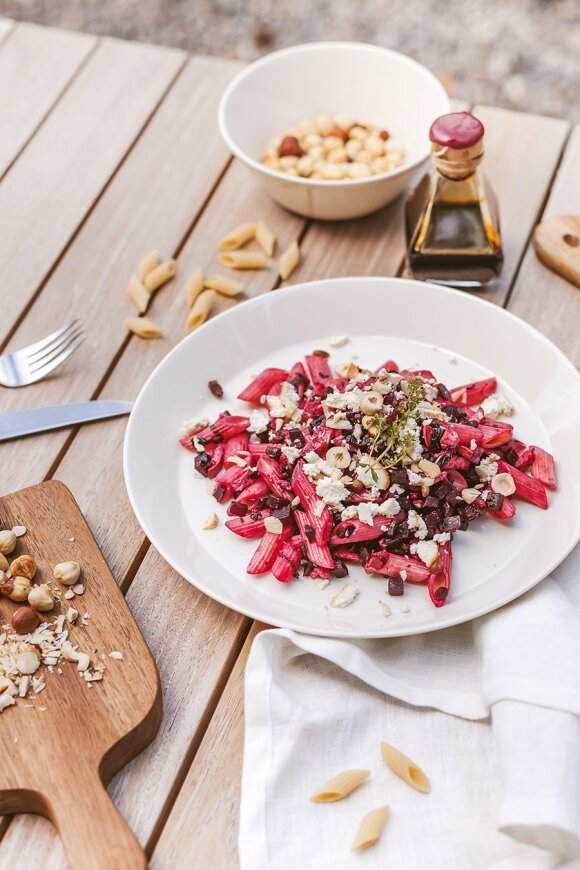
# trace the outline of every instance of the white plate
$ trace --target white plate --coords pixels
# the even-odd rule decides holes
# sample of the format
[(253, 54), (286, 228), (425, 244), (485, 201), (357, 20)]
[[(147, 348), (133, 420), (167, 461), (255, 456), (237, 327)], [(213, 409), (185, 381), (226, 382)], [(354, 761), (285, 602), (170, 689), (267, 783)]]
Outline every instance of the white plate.
[[(248, 301), (215, 318), (181, 343), (162, 361), (143, 387), (129, 421), (124, 450), (125, 477), (131, 503), (143, 530), (160, 553), (181, 575), (214, 599), (261, 621), (314, 634), (345, 637), (385, 637), (426, 632), (463, 622), (495, 609), (532, 588), (566, 556), (580, 536), (580, 376), (561, 352), (537, 331), (504, 310), (463, 293), (423, 283), (389, 278), (344, 278), (297, 285)], [(549, 494), (550, 509), (543, 511), (518, 500), (516, 518), (505, 525), (486, 517), (455, 536), (452, 587), (448, 603), (439, 610), (433, 606), (424, 587), (407, 585), (404, 600), (411, 612), (400, 612), (402, 598), (387, 598), (385, 578), (369, 578), (358, 566), (350, 571), (362, 594), (344, 611), (328, 607), (329, 600), (345, 580), (334, 580), (323, 590), (308, 577), (283, 585), (269, 575), (257, 578), (246, 575), (244, 570), (258, 542), (242, 540), (224, 528), (225, 510), (208, 493), (205, 480), (193, 471), (193, 456), (176, 443), (182, 421), (193, 416), (215, 417), (220, 410), (242, 408), (234, 396), (266, 365), (288, 366), (316, 347), (331, 350), (331, 362), (341, 362), (356, 354), (360, 363), (372, 368), (392, 357), (403, 366), (431, 368), (450, 387), (494, 373), (517, 411), (513, 419), (516, 436), (556, 454), (559, 490)], [(216, 530), (202, 531), (202, 521), (214, 509), (223, 521)], [(210, 379), (217, 379), (225, 389), (224, 401), (213, 398), (206, 387)], [(328, 337), (348, 333), (351, 342), (339, 350), (330, 349)], [(384, 618), (378, 600), (388, 601), (393, 615)]]

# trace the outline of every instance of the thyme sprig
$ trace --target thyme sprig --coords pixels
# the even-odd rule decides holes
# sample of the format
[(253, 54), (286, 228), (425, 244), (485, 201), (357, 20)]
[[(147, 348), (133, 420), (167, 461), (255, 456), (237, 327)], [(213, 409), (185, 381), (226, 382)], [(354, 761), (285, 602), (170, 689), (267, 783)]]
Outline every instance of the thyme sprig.
[[(395, 419), (387, 426), (386, 417), (383, 413), (375, 415), (373, 422), (376, 428), (369, 454), (376, 460), (373, 464), (381, 463), (388, 468), (392, 467), (401, 461), (413, 447), (414, 440), (412, 434), (408, 432), (404, 432), (410, 420), (416, 418), (420, 401), (424, 398), (424, 389), (422, 379), (414, 378), (407, 383), (406, 397), (397, 406)], [(380, 452), (375, 457), (375, 452), (380, 448)]]

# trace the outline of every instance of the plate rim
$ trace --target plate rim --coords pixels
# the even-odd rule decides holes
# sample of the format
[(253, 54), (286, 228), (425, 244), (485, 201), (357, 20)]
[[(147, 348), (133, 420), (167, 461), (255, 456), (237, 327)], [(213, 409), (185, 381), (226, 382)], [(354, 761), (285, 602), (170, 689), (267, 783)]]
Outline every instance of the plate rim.
[[(251, 606), (233, 605), (230, 599), (213, 589), (203, 581), (185, 576), (164, 546), (160, 546), (141, 512), (131, 484), (129, 468), (129, 442), (132, 436), (136, 411), (145, 392), (158, 372), (185, 343), (192, 343), (200, 332), (216, 328), (215, 323), (229, 321), (239, 310), (239, 305), (235, 305), (205, 323), (194, 332), (186, 336), (173, 347), (154, 368), (142, 386), (136, 399), (126, 427), (123, 446), (123, 468), (125, 484), (131, 507), (142, 530), (154, 548), (181, 578), (212, 599), (232, 610), (259, 622), (264, 622), (264, 614), (256, 612)], [(388, 632), (345, 629), (339, 631), (321, 626), (309, 629), (288, 619), (280, 622), (274, 626), (295, 631), (302, 634), (340, 639), (383, 639), (429, 633), (464, 624), (500, 609), (528, 592), (549, 576), (553, 570), (565, 560), (580, 540), (580, 523), (565, 550), (552, 561), (549, 568), (522, 586), (487, 606), (482, 606), (468, 616), (451, 616), (429, 625), (407, 627), (403, 624), (391, 628)], [(315, 292), (317, 287), (362, 281), (367, 284), (395, 283), (423, 288), (427, 286), (442, 294), (455, 297), (464, 291), (427, 282), (393, 276), (370, 276), (354, 275), (318, 279), (301, 282), (274, 290), (275, 296), (288, 296), (294, 291), (309, 287), (309, 292)], [(464, 298), (477, 306), (491, 307), (500, 317), (505, 316), (525, 329), (534, 337), (551, 349), (580, 385), (580, 373), (561, 349), (538, 329), (510, 311), (478, 296), (466, 293)], [(243, 301), (243, 307), (265, 304), (272, 290)], [(442, 608), (435, 612), (441, 615), (446, 611)]]

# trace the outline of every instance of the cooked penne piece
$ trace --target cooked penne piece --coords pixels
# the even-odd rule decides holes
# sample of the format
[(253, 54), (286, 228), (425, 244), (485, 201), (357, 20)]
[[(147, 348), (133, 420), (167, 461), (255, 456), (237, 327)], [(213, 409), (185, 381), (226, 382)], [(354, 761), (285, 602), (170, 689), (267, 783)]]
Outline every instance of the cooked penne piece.
[(138, 270), (138, 277), (141, 282), (143, 282), (146, 276), (156, 268), (160, 263), (160, 258), (157, 250), (153, 249), (146, 254), (139, 263)]
[(244, 285), (241, 283), (225, 276), (219, 274), (215, 274), (208, 277), (205, 281), (205, 287), (214, 290), (223, 295), (230, 297), (234, 297), (240, 294), (244, 289)]
[(169, 259), (160, 264), (146, 275), (143, 282), (148, 291), (152, 293), (175, 276), (177, 268), (177, 263), (175, 259)]
[(311, 800), (315, 802), (331, 802), (341, 800), (352, 792), (362, 784), (370, 775), (370, 771), (366, 770), (347, 770), (338, 774), (326, 783), (323, 787), (318, 790), (311, 796)]
[(186, 331), (189, 333), (198, 327), (206, 320), (217, 294), (214, 290), (204, 290), (196, 299), (187, 319), (186, 326)]
[(143, 314), (146, 310), (151, 299), (150, 295), (135, 273), (131, 277), (127, 290), (129, 296), (136, 306), (139, 313)]
[(218, 261), (229, 268), (238, 270), (242, 269), (253, 270), (258, 270), (266, 268), (268, 264), (266, 257), (262, 253), (254, 251), (242, 251), (234, 250), (234, 251), (218, 254)]
[(282, 280), (286, 280), (291, 274), (299, 263), (300, 257), (300, 253), (297, 241), (293, 241), (287, 249), (281, 254), (279, 261), (279, 273)]
[(417, 790), (423, 793), (431, 793), (431, 785), (425, 773), (410, 759), (394, 747), (386, 742), (381, 742), (381, 754), (384, 761), (391, 770), (404, 781)]
[(162, 332), (160, 328), (148, 318), (144, 317), (133, 317), (126, 319), (125, 324), (126, 328), (141, 338), (150, 339), (158, 338), (162, 336)]
[(363, 850), (368, 848), (376, 843), (380, 837), (384, 828), (390, 813), (389, 805), (385, 805), (371, 811), (364, 816), (359, 825), (352, 847), (353, 850)]
[(255, 238), (256, 226), (254, 223), (244, 223), (233, 230), (218, 243), (218, 250), (223, 251), (229, 251), (237, 249), (241, 247), (248, 242)]
[(264, 252), (267, 256), (272, 256), (274, 249), (276, 240), (273, 233), (264, 221), (259, 221), (256, 225), (255, 238), (259, 245), (263, 248)]
[(192, 274), (186, 282), (184, 290), (188, 307), (191, 308), (198, 297), (204, 288), (204, 284), (202, 270), (198, 268)]

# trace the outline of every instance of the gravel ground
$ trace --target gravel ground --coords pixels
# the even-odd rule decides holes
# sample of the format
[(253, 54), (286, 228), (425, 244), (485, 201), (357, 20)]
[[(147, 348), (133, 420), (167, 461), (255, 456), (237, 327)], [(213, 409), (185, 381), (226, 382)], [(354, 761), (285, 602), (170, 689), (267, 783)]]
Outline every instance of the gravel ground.
[(295, 0), (290, 6), (282, 0), (51, 0), (0, 0), (0, 16), (94, 33), (169, 45), (199, 52), (249, 60), (271, 50), (304, 41), (340, 39), (367, 41), (401, 50), (425, 64), (441, 78), (451, 96), (580, 121), (580, 0), (439, 0)]

